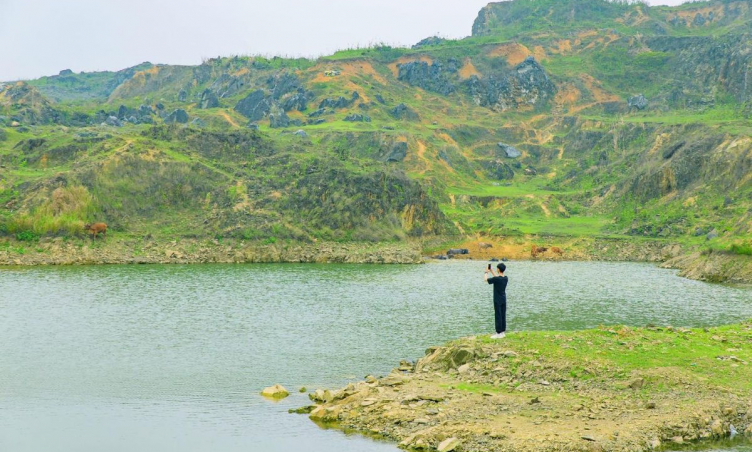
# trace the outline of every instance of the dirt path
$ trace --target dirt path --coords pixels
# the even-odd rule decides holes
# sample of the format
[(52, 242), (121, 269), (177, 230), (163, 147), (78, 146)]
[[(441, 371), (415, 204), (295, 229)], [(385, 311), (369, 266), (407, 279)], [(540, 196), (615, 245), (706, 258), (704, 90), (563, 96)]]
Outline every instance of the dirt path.
[(234, 127), (239, 128), (241, 127), (238, 123), (233, 120), (226, 112), (220, 112), (220, 114), (228, 123)]

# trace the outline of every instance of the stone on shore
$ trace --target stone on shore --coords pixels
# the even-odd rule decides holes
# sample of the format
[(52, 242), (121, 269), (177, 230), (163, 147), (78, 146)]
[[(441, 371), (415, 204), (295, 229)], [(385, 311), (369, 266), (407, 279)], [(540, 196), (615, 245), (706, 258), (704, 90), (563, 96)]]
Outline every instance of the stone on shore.
[(289, 396), (289, 392), (282, 386), (278, 384), (265, 388), (261, 393), (262, 396), (275, 399), (281, 399), (285, 398)]
[(460, 440), (454, 437), (451, 437), (441, 442), (437, 448), (438, 452), (450, 452), (455, 450), (461, 444)]

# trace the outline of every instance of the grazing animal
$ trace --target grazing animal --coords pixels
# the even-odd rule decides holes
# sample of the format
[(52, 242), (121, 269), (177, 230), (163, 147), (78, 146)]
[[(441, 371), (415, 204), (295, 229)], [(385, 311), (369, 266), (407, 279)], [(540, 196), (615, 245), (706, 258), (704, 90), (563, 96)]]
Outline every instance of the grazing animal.
[(538, 249), (537, 245), (533, 244), (532, 243), (531, 250), (531, 257), (533, 258), (537, 258), (538, 256)]
[(479, 246), (480, 249), (488, 249), (493, 248), (493, 245), (489, 243), (483, 242), (479, 242), (478, 246)]
[(563, 254), (564, 254), (562, 249), (558, 247), (552, 247), (551, 250), (551, 252), (559, 256), (563, 256)]
[(84, 226), (84, 230), (92, 234), (93, 239), (96, 239), (98, 234), (102, 234), (106, 239), (107, 225), (104, 223), (98, 222), (100, 223), (87, 224)]

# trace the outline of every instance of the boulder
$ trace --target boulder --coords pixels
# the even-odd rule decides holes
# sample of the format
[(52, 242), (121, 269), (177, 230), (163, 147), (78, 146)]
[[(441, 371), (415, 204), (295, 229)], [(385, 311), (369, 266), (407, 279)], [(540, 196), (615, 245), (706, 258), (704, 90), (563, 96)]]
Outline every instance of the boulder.
[(272, 103), (266, 96), (265, 92), (262, 90), (256, 90), (237, 103), (234, 108), (237, 112), (244, 116), (252, 121), (257, 121), (262, 119), (270, 113), (272, 107)]
[(122, 127), (123, 125), (122, 123), (117, 117), (113, 116), (109, 116), (104, 122), (104, 124), (109, 126), (116, 127)]
[(382, 95), (381, 94), (377, 94), (373, 97), (377, 100), (376, 101), (382, 104), (385, 104), (386, 102)]
[(282, 96), (300, 89), (300, 82), (295, 73), (285, 72), (281, 74), (267, 79), (267, 84), (271, 90), (271, 96), (275, 99), (280, 99)]
[(278, 384), (270, 387), (265, 388), (260, 394), (265, 397), (277, 399), (281, 399), (289, 396), (289, 392), (282, 386)]
[(355, 103), (360, 97), (359, 93), (356, 91), (354, 91), (349, 99), (342, 96), (336, 99), (330, 98), (325, 99), (319, 104), (319, 109), (331, 108), (332, 109), (341, 109), (349, 107)]
[(299, 88), (297, 92), (286, 98), (282, 102), (282, 107), (286, 112), (294, 110), (303, 111), (307, 109), (308, 95), (303, 88)]
[(451, 351), (449, 358), (449, 364), (454, 368), (458, 368), (463, 365), (471, 361), (475, 356), (475, 351), (464, 348), (459, 348)]
[(181, 89), (178, 94), (177, 98), (179, 102), (184, 102), (187, 100), (188, 94), (186, 91)]
[(706, 235), (706, 240), (711, 240), (717, 238), (719, 235), (718, 231), (714, 228)]
[(510, 165), (506, 163), (501, 160), (496, 159), (494, 160), (481, 160), (480, 163), (490, 178), (497, 180), (513, 179), (514, 175), (514, 171)]
[(416, 121), (420, 119), (419, 115), (413, 110), (409, 107), (403, 103), (401, 103), (389, 111), (389, 114), (394, 118), (399, 120), (403, 120)]
[(290, 120), (284, 110), (280, 108), (275, 108), (269, 115), (270, 128), (284, 128), (290, 126)]
[(405, 159), (407, 154), (408, 146), (407, 142), (396, 142), (393, 146), (391, 152), (387, 155), (386, 162), (401, 162)]
[(301, 129), (294, 132), (294, 136), (295, 135), (301, 138), (308, 138), (308, 134), (303, 130)]
[(252, 130), (259, 130), (259, 125), (255, 123), (251, 122), (247, 124), (247, 127)]
[(497, 143), (498, 147), (504, 152), (506, 157), (509, 158), (517, 158), (521, 156), (522, 155), (520, 151), (513, 147), (513, 146), (502, 143)]
[(177, 109), (165, 116), (164, 121), (166, 123), (179, 123), (183, 124), (188, 123), (189, 117), (186, 111), (182, 109)]
[(344, 118), (344, 121), (351, 122), (371, 122), (371, 120), (370, 116), (366, 115), (358, 114), (350, 114)]
[(638, 110), (643, 110), (648, 107), (648, 102), (643, 94), (639, 94), (629, 98), (627, 103), (630, 109), (634, 108)]
[(219, 99), (215, 93), (209, 89), (205, 89), (202, 93), (198, 106), (202, 109), (216, 108), (220, 106)]
[(327, 113), (327, 110), (324, 108), (320, 108), (315, 111), (311, 113), (308, 115), (310, 118), (314, 118), (319, 117)]
[(224, 73), (211, 84), (210, 90), (216, 93), (219, 98), (225, 98), (230, 97), (244, 90), (247, 82), (241, 77), (237, 76), (232, 76), (226, 73)]
[(309, 125), (317, 125), (325, 123), (327, 121), (323, 118), (316, 118), (318, 119), (314, 119), (307, 121), (308, 126)]

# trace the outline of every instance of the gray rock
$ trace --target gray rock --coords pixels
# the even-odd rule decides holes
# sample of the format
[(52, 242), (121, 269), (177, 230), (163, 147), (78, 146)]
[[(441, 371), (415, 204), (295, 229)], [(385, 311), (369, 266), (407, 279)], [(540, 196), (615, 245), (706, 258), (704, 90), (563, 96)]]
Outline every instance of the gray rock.
[(209, 89), (206, 89), (202, 92), (200, 100), (198, 105), (200, 109), (205, 109), (216, 108), (220, 106), (219, 99), (215, 93)]
[(525, 106), (541, 107), (554, 97), (557, 90), (544, 69), (533, 57), (529, 57), (510, 71), (506, 71), (496, 74), (489, 74), (482, 79), (476, 76), (470, 77), (464, 84), (464, 88), (473, 99), (476, 104), (496, 110), (504, 111)]
[(275, 106), (271, 111), (269, 115), (270, 128), (284, 128), (290, 126), (290, 120), (286, 113), (281, 107)]
[(405, 120), (416, 121), (420, 119), (419, 115), (413, 110), (409, 107), (403, 103), (401, 103), (388, 112), (394, 119)]
[(307, 109), (308, 95), (302, 88), (297, 92), (290, 96), (285, 99), (282, 103), (282, 107), (286, 112), (294, 110), (303, 111)]
[(633, 96), (628, 99), (628, 106), (630, 109), (634, 108), (638, 110), (644, 110), (648, 105), (648, 101), (642, 93), (637, 95)]
[(371, 120), (370, 116), (366, 115), (356, 114), (350, 114), (344, 118), (344, 121), (351, 122), (371, 122)]
[(382, 95), (381, 94), (377, 94), (374, 96), (378, 103), (385, 104), (386, 102)]
[(122, 127), (123, 125), (121, 121), (115, 116), (109, 116), (104, 122), (104, 124), (109, 126), (116, 127)]
[(497, 143), (498, 147), (502, 150), (503, 150), (507, 158), (517, 158), (521, 156), (521, 152), (512, 146), (502, 143)]
[(304, 130), (300, 129), (302, 130), (297, 130), (297, 131), (293, 134), (302, 138), (308, 138), (308, 135)]
[(310, 125), (317, 125), (322, 124), (326, 122), (326, 120), (322, 118), (319, 118), (315, 119), (307, 121), (307, 124)]
[(719, 235), (718, 231), (714, 228), (706, 235), (706, 240), (711, 240), (717, 238)]
[(327, 111), (325, 108), (321, 108), (313, 112), (308, 115), (310, 118), (314, 118), (319, 117), (327, 113)]
[(177, 98), (179, 102), (184, 102), (187, 100), (188, 94), (186, 91), (181, 89), (178, 94), (178, 96)]
[(255, 123), (250, 123), (246, 126), (250, 129), (253, 130), (259, 130), (259, 125)]
[(387, 162), (401, 162), (405, 159), (407, 154), (408, 146), (407, 142), (398, 142), (393, 145), (392, 149), (388, 155), (386, 159)]
[(499, 159), (494, 160), (484, 160), (480, 161), (480, 164), (489, 176), (490, 177), (496, 180), (506, 180), (514, 178), (514, 171), (511, 166)]
[(295, 91), (300, 88), (300, 82), (296, 75), (292, 73), (286, 72), (284, 73), (267, 79), (267, 84), (271, 90), (271, 95), (273, 99), (278, 99), (287, 94)]
[(246, 89), (246, 82), (242, 77), (232, 76), (226, 73), (222, 73), (212, 84), (210, 88), (219, 98), (225, 98), (230, 97)]
[(185, 124), (189, 122), (189, 117), (186, 111), (182, 109), (176, 109), (164, 118), (164, 123), (178, 123)]
[(257, 121), (262, 119), (268, 115), (271, 111), (272, 103), (266, 96), (264, 90), (256, 90), (237, 103), (238, 104), (233, 108), (238, 112), (252, 121)]
[(440, 62), (436, 62), (430, 65), (423, 61), (414, 61), (398, 65), (398, 80), (408, 83), (412, 86), (416, 86), (426, 90), (436, 92), (446, 96), (452, 93), (456, 90), (455, 86), (449, 81), (447, 71)]
[(347, 108), (354, 104), (360, 97), (359, 93), (356, 91), (354, 91), (349, 99), (341, 96), (336, 99), (329, 98), (325, 99), (320, 103), (319, 108), (320, 110), (325, 108), (340, 109)]

